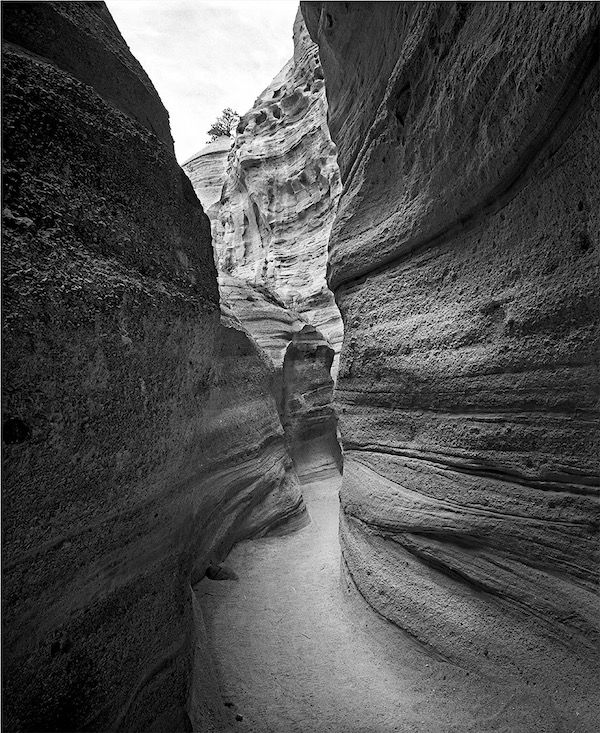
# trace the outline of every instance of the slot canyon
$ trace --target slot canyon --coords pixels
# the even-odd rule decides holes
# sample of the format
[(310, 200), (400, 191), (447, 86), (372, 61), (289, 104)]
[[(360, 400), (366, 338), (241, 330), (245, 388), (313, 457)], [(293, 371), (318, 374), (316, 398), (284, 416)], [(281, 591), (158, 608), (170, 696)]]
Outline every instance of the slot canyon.
[(301, 2), (292, 28), (293, 56), (238, 120), (231, 136), (217, 137), (179, 166), (167, 110), (104, 2), (2, 2), (2, 729), (7, 732), (62, 731), (245, 733), (594, 733), (600, 729), (600, 491), (598, 411), (599, 233), (600, 228), (599, 13), (598, 3)]

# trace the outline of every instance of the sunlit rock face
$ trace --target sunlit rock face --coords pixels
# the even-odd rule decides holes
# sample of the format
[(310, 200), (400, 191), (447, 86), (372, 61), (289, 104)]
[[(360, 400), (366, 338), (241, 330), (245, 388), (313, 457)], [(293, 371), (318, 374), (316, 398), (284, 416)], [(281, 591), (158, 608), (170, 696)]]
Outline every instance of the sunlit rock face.
[(273, 370), (272, 391), (285, 433), (287, 446), (297, 474), (302, 483), (318, 480), (341, 471), (342, 461), (337, 435), (337, 419), (332, 404), (333, 381), (330, 375), (334, 352), (321, 333), (285, 308), (282, 302), (264, 285), (254, 285), (227, 275), (219, 275), (219, 284), (223, 312), (238, 318), (269, 359)]
[(132, 57), (103, 3), (12, 3), (3, 5), (3, 330), (3, 726), (8, 730), (181, 731), (219, 718), (220, 699), (213, 715), (201, 686), (191, 682), (202, 646), (194, 621), (190, 585), (240, 537), (260, 534), (304, 509), (272, 391), (274, 371), (269, 360), (236, 320), (221, 314), (208, 222), (186, 176), (175, 161), (167, 114), (146, 75)]
[[(328, 240), (340, 191), (340, 182), (335, 150), (327, 128), (327, 104), (317, 48), (310, 39), (299, 12), (294, 27), (294, 56), (258, 98), (253, 108), (241, 118), (229, 160), (221, 202), (214, 228), (218, 269), (254, 283), (265, 283), (287, 306), (295, 310), (325, 336), (337, 352), (341, 343), (343, 329), (339, 313), (325, 279)], [(186, 170), (194, 181), (193, 163), (186, 165)]]
[(186, 161), (182, 166), (190, 179), (205, 212), (210, 219), (214, 235), (216, 221), (220, 206), (220, 200), (226, 172), (228, 155), (232, 145), (232, 139), (227, 136), (223, 136), (208, 144), (197, 153)]
[(345, 455), (341, 531), (345, 567), (369, 602), (381, 613), (446, 656), (465, 664), (555, 681), (561, 716), (584, 714), (589, 725), (598, 636), (598, 386), (597, 355), (599, 184), (597, 5), (582, 3), (314, 3), (301, 3), (309, 31), (318, 44), (327, 86), (330, 131), (337, 148), (344, 189), (331, 235), (329, 277), (346, 324), (336, 393)]
[(294, 56), (239, 122), (233, 149), (229, 138), (221, 138), (205, 147), (183, 165), (211, 221), (222, 303), (225, 312), (238, 319), (271, 359), (275, 374), (273, 389), (298, 477), (305, 482), (341, 469), (341, 456), (336, 434), (336, 419), (331, 403), (333, 383), (329, 373), (335, 376), (343, 329), (339, 312), (325, 281), (327, 242), (340, 190), (338, 169), (326, 122), (327, 105), (316, 45), (311, 41), (299, 12), (294, 27)]

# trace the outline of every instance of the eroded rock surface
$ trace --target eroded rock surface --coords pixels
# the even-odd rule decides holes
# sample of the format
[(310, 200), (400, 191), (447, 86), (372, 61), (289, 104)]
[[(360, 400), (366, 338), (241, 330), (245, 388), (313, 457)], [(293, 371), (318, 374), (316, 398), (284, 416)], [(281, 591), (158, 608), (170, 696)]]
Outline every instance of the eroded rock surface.
[(597, 675), (598, 625), (598, 296), (599, 187), (598, 80), (598, 6), (590, 4), (346, 3), (301, 3), (310, 34), (318, 43), (327, 85), (330, 130), (337, 149), (344, 188), (331, 236), (329, 280), (346, 323), (337, 392), (345, 459), (340, 532), (345, 566), (368, 601), (381, 613), (447, 657), (465, 665), (512, 674), (552, 687), (558, 715), (580, 730), (592, 730), (599, 714), (590, 682)]
[(219, 284), (223, 312), (236, 316), (270, 359), (274, 374), (272, 389), (286, 437), (286, 442), (298, 476), (302, 484), (342, 472), (342, 458), (337, 436), (337, 419), (332, 403), (333, 381), (330, 375), (334, 352), (325, 338), (314, 327), (295, 315), (264, 285), (253, 285), (228, 275), (219, 275)]
[(342, 458), (337, 436), (337, 418), (331, 401), (333, 384), (330, 374), (334, 353), (319, 331), (308, 323), (294, 333), (286, 352), (283, 367), (283, 390), (282, 421), (291, 454), (301, 483), (313, 482), (338, 473), (342, 471)]
[(205, 212), (210, 219), (213, 231), (213, 235), (216, 234), (216, 222), (220, 206), (220, 200), (226, 174), (228, 154), (232, 146), (232, 139), (227, 136), (222, 136), (209, 143), (193, 156), (186, 161), (182, 166), (190, 179)]
[[(339, 313), (325, 279), (328, 240), (341, 188), (335, 150), (326, 127), (327, 105), (317, 48), (310, 39), (299, 12), (294, 28), (294, 56), (257, 99), (253, 108), (241, 118), (229, 159), (220, 206), (213, 227), (219, 270), (257, 284), (265, 284), (289, 307), (295, 310), (326, 337), (337, 353), (341, 343), (343, 329)], [(184, 165), (201, 199), (211, 175), (208, 169), (216, 159), (211, 150)]]
[[(4, 172), (3, 253), (3, 632), (4, 728), (14, 730), (208, 730), (218, 721), (221, 702), (211, 713), (208, 666), (190, 586), (241, 537), (259, 534), (304, 509), (272, 391), (273, 366), (238, 322), (221, 314), (208, 220), (173, 154), (167, 115), (148, 78), (131, 55), (103, 3), (12, 3), (3, 5), (3, 149)], [(199, 678), (187, 700), (194, 669)]]

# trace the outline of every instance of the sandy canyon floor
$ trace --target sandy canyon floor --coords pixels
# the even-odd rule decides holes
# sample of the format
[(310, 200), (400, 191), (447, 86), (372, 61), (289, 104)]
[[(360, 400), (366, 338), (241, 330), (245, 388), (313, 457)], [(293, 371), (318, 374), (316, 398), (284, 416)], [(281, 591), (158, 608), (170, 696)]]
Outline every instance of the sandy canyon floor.
[(239, 581), (203, 581), (197, 586), (225, 705), (231, 718), (233, 729), (245, 733), (327, 732), (354, 733), (401, 732), (405, 733), (496, 732), (517, 733), (569, 733), (582, 730), (575, 722), (566, 724), (548, 696), (518, 681), (507, 683), (487, 679), (432, 656), (393, 625), (374, 613), (341, 575), (338, 536), (338, 492), (340, 477), (303, 486), (311, 521), (308, 526), (291, 534), (238, 543), (225, 562), (239, 575)]

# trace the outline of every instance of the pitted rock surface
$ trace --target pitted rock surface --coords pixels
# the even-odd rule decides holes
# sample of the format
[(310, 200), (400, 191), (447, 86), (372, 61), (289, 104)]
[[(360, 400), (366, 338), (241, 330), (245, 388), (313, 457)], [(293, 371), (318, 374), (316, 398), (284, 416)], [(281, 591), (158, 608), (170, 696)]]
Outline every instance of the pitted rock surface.
[(333, 3), (301, 3), (309, 32), (318, 44), (327, 86), (330, 130), (337, 149), (344, 188), (331, 234), (329, 278), (346, 325), (336, 395), (345, 459), (342, 498), (341, 538), (344, 565), (372, 607), (448, 658), (493, 674), (525, 675), (551, 690), (569, 729), (592, 731), (598, 722), (597, 696), (588, 681), (598, 675), (599, 456), (598, 441), (598, 243), (599, 239), (598, 6), (584, 3), (565, 4)]
[(10, 3), (3, 5), (3, 336), (3, 726), (8, 730), (190, 730), (220, 716), (220, 700), (212, 713), (210, 681), (194, 679), (194, 657), (203, 652), (190, 585), (202, 577), (212, 556), (221, 559), (237, 539), (261, 534), (304, 509), (272, 391), (273, 366), (237, 321), (221, 315), (209, 224), (189, 182), (174, 158), (166, 113), (152, 85), (129, 52), (103, 3)]
[[(336, 353), (333, 371), (337, 372), (337, 356), (342, 338), (343, 328), (339, 313), (325, 279), (328, 240), (341, 188), (335, 150), (327, 128), (327, 107), (323, 78), (316, 46), (310, 39), (299, 12), (294, 27), (294, 56), (257, 99), (252, 109), (242, 116), (228, 160), (219, 208), (211, 204), (208, 212), (213, 222), (214, 243), (219, 271), (258, 284), (264, 284), (290, 308), (320, 331), (327, 339)], [(211, 186), (224, 155), (214, 142), (183, 166), (193, 182), (200, 199), (214, 197)]]

